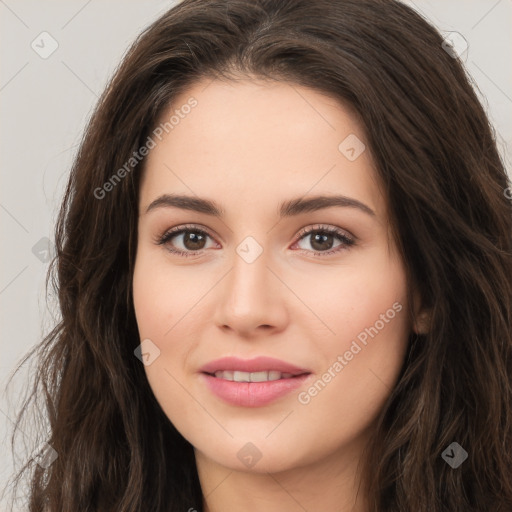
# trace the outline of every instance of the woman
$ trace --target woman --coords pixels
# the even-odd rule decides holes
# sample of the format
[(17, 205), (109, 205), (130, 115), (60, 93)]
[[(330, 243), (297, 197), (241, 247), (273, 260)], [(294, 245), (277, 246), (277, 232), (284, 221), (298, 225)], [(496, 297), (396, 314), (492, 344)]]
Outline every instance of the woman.
[(137, 39), (102, 96), (74, 163), (56, 230), (58, 292), (63, 319), (41, 346), (39, 377), (45, 387), (51, 428), (47, 442), (54, 456), (26, 466), (34, 469), (29, 511), (118, 511), (334, 510), (360, 512), (512, 510), (512, 207), (507, 192), (510, 186), (489, 122), (454, 51), (447, 51), (444, 38), (412, 9), (393, 0), (247, 0), (223, 1), (185, 0), (162, 16)]

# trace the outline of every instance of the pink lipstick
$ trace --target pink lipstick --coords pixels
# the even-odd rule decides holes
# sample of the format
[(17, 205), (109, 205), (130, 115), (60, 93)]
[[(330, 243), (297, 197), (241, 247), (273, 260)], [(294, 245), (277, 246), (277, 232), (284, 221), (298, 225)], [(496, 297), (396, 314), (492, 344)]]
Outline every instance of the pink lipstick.
[(273, 358), (261, 356), (250, 360), (245, 360), (232, 357), (221, 358), (204, 365), (201, 369), (201, 377), (209, 389), (219, 398), (233, 405), (245, 407), (259, 407), (272, 402), (303, 385), (311, 374), (310, 370)]

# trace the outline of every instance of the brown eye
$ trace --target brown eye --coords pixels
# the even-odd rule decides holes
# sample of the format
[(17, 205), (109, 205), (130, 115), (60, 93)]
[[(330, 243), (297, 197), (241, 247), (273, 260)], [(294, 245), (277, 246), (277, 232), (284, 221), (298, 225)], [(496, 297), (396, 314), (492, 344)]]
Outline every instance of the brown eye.
[[(188, 249), (192, 251), (199, 250), (204, 248), (206, 237), (202, 234), (197, 232), (187, 231), (182, 232), (183, 236), (183, 245)], [(174, 235), (170, 238), (172, 238), (178, 235)]]
[(313, 249), (319, 251), (328, 250), (332, 248), (334, 242), (335, 237), (331, 234), (319, 233), (314, 234), (310, 234), (311, 239), (311, 245)]
[[(298, 245), (300, 249), (312, 252), (316, 255), (322, 255), (336, 253), (346, 249), (355, 244), (355, 240), (347, 235), (342, 231), (337, 228), (327, 227), (315, 227), (311, 228), (308, 228), (302, 231), (298, 241), (293, 245)], [(301, 247), (300, 244), (302, 241), (306, 241), (309, 239), (311, 250), (306, 247)], [(337, 239), (339, 242), (337, 245), (333, 245)]]
[(209, 234), (203, 230), (191, 227), (177, 227), (165, 233), (162, 237), (158, 239), (157, 244), (166, 246), (170, 252), (185, 256), (194, 255), (195, 252), (200, 251), (206, 248), (206, 243), (208, 238), (211, 238)]

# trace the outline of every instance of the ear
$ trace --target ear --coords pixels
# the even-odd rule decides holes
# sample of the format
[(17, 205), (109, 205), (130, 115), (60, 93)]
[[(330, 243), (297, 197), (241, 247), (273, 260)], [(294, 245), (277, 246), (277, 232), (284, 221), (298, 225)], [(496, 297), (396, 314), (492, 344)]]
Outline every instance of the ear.
[(413, 331), (417, 334), (422, 335), (428, 333), (430, 329), (431, 311), (423, 307), (421, 303), (421, 298), (416, 289), (414, 292), (414, 299), (413, 303), (414, 315), (415, 320), (412, 327)]

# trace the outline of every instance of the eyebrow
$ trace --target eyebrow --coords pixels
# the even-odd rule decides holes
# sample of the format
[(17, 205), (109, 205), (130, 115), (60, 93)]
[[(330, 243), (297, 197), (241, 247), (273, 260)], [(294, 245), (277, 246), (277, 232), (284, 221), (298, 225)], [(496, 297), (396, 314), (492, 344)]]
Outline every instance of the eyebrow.
[[(289, 217), (333, 207), (343, 207), (356, 208), (373, 217), (376, 216), (375, 212), (367, 205), (353, 198), (341, 195), (326, 196), (322, 195), (308, 198), (296, 198), (281, 203), (279, 210), (280, 218)], [(221, 218), (224, 216), (225, 211), (214, 201), (207, 199), (185, 195), (169, 194), (164, 194), (153, 201), (146, 210), (146, 213), (157, 208), (172, 207), (194, 211)]]

